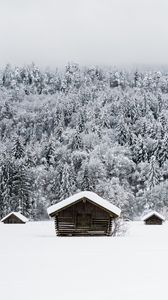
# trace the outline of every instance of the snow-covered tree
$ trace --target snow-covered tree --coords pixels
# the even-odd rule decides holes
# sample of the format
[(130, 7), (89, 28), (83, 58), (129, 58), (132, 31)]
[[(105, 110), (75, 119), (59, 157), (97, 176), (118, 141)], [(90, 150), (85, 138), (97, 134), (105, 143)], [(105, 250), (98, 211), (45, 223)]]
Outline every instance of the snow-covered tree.
[(25, 153), (23, 144), (22, 143), (20, 138), (18, 137), (17, 137), (14, 143), (12, 150), (12, 154), (15, 159), (18, 159), (23, 158)]
[(17, 160), (14, 165), (13, 168), (12, 188), (12, 196), (10, 200), (10, 203), (12, 207), (12, 210), (16, 211), (18, 210), (25, 215), (28, 216), (30, 215), (31, 207), (31, 194), (33, 186), (33, 178), (31, 178), (29, 173), (26, 169), (22, 161)]
[(151, 189), (152, 188), (160, 182), (161, 178), (160, 170), (157, 162), (155, 156), (152, 156), (150, 162), (149, 167), (147, 173), (147, 189)]

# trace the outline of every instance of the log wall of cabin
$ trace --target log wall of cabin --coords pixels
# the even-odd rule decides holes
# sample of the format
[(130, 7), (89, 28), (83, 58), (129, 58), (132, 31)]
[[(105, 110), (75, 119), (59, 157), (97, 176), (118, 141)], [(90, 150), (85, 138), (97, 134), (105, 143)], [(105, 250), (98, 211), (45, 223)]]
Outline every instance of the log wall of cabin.
[(62, 210), (55, 215), (55, 227), (57, 235), (111, 235), (112, 231), (112, 221), (115, 216), (111, 214), (84, 198), (80, 201)]
[(159, 218), (156, 216), (152, 216), (146, 220), (145, 223), (148, 225), (161, 225), (163, 221)]
[(10, 216), (5, 220), (4, 221), (5, 224), (23, 224), (25, 223), (14, 215), (12, 215)]

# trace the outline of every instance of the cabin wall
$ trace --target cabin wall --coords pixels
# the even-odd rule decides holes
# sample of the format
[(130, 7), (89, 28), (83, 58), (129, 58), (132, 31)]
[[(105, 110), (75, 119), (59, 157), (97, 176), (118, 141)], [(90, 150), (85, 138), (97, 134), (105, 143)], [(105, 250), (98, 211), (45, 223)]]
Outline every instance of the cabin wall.
[(5, 224), (24, 224), (24, 222), (16, 217), (17, 216), (12, 215), (10, 216), (6, 219), (4, 221)]
[(159, 218), (156, 216), (151, 216), (151, 217), (146, 220), (145, 219), (145, 224), (148, 225), (162, 225), (162, 223), (163, 221)]
[(87, 199), (83, 198), (81, 201), (59, 212), (55, 217), (55, 226), (57, 235), (111, 235), (112, 231), (112, 221), (115, 216), (109, 213), (96, 205), (91, 203)]

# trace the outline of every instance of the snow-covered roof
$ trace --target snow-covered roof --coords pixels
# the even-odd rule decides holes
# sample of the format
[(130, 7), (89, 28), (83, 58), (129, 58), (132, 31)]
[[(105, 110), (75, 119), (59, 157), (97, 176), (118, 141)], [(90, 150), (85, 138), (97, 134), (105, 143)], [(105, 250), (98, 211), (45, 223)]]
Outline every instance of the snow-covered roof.
[(165, 221), (165, 218), (159, 213), (155, 211), (152, 211), (148, 213), (144, 216), (143, 216), (142, 220), (144, 221), (148, 219), (149, 218), (154, 215), (155, 216), (156, 216), (160, 219), (164, 221)]
[(69, 197), (66, 199), (54, 205), (50, 206), (47, 210), (48, 214), (50, 215), (76, 202), (83, 198), (86, 198), (92, 202), (109, 211), (113, 213), (118, 216), (120, 216), (121, 211), (119, 208), (112, 204), (108, 201), (102, 198), (96, 194), (92, 192), (88, 191), (83, 191)]
[(2, 217), (1, 222), (5, 221), (9, 216), (14, 215), (21, 220), (21, 221), (26, 222), (29, 220), (19, 212), (12, 212), (10, 213), (3, 218)]

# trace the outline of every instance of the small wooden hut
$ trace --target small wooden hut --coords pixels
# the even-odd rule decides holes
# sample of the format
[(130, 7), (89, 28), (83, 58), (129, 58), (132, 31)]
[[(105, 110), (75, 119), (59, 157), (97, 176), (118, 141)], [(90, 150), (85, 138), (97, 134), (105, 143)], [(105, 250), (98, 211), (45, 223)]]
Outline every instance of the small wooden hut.
[(152, 211), (150, 212), (144, 216), (142, 220), (144, 221), (146, 225), (162, 225), (163, 221), (165, 221), (165, 219), (162, 215), (155, 211)]
[(48, 212), (49, 216), (55, 218), (55, 224), (56, 234), (60, 236), (75, 235), (73, 236), (96, 235), (104, 235), (108, 236), (112, 234), (112, 228), (113, 230), (112, 221), (120, 216), (120, 209), (109, 202), (105, 200), (93, 192), (83, 191), (72, 196), (48, 208)]
[(12, 212), (8, 214), (8, 215), (1, 219), (1, 223), (2, 222), (5, 224), (24, 224), (29, 220), (19, 212)]

